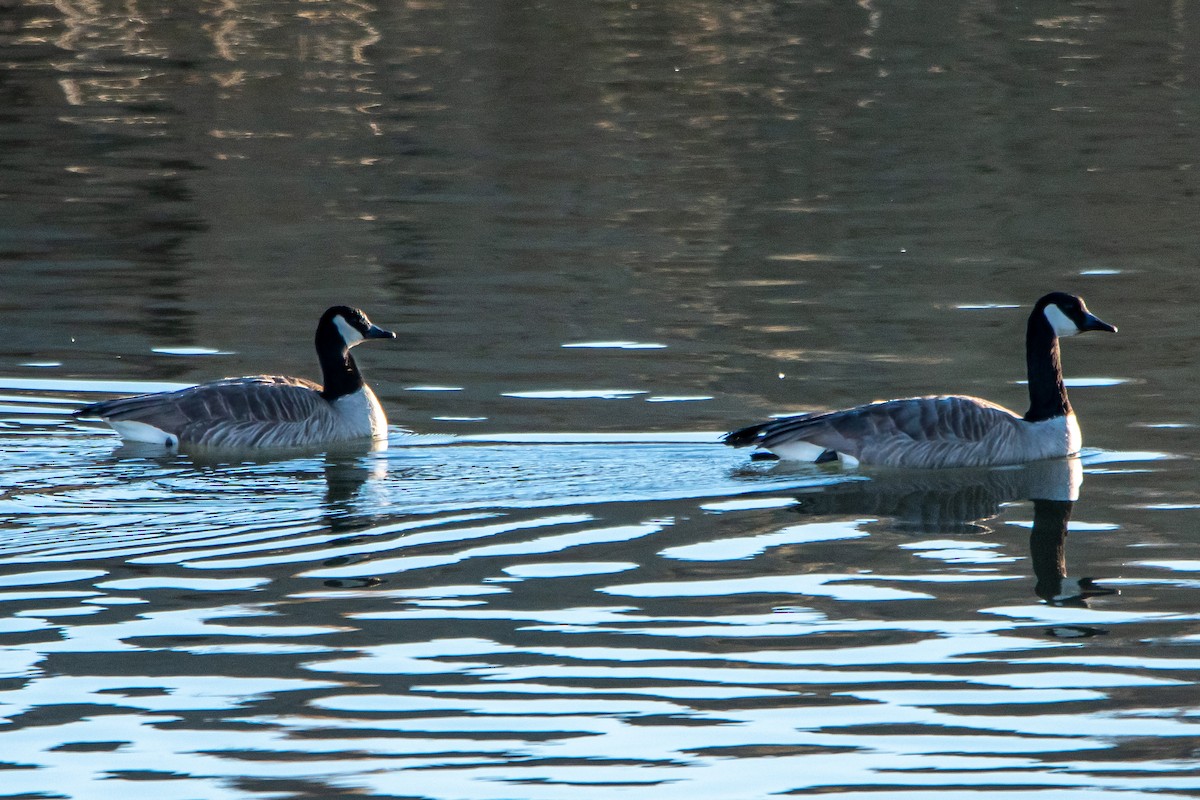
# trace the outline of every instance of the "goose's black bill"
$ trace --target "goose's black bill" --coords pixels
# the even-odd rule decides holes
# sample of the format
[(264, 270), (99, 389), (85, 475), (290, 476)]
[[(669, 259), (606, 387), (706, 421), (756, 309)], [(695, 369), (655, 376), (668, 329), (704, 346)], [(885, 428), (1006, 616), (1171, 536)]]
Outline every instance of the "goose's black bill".
[(1105, 322), (1092, 314), (1088, 313), (1081, 328), (1082, 331), (1102, 331), (1115, 333), (1118, 331), (1117, 327)]
[(364, 338), (371, 339), (394, 339), (398, 338), (395, 332), (389, 331), (372, 324), (366, 333)]

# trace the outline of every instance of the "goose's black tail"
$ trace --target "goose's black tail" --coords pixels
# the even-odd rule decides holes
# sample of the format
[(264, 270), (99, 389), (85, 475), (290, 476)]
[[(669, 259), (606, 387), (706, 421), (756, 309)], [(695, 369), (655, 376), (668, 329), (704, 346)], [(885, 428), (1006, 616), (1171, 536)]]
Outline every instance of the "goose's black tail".
[(758, 424), (745, 427), (726, 434), (722, 439), (724, 444), (734, 447), (743, 447), (753, 445), (757, 443), (761, 432), (771, 423), (760, 423)]
[(102, 415), (98, 409), (103, 403), (93, 403), (77, 409), (71, 412), (71, 416), (76, 419), (99, 419)]

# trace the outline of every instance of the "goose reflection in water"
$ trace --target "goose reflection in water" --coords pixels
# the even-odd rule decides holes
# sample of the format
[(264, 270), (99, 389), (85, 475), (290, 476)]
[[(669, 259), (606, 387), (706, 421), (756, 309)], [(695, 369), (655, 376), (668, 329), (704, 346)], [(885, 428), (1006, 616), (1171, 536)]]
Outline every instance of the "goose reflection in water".
[(818, 487), (797, 497), (795, 512), (814, 515), (877, 515), (888, 529), (902, 532), (947, 533), (990, 533), (993, 529), (990, 524), (1005, 504), (1025, 500), (1032, 500), (1034, 513), (1030, 545), (1036, 595), (1051, 605), (1086, 605), (1088, 598), (1116, 593), (1097, 585), (1092, 578), (1071, 579), (1067, 576), (1065, 550), (1070, 517), (1082, 484), (1082, 467), (1078, 457), (1034, 462), (1014, 467), (979, 470), (912, 471), (875, 471), (867, 478)]
[(1049, 604), (1067, 606), (1085, 606), (1091, 597), (1115, 594), (1115, 590), (1099, 587), (1092, 578), (1071, 579), (1067, 576), (1065, 554), (1069, 520), (1074, 503), (1069, 501), (1033, 498), (1034, 517), (1030, 540), (1031, 559), (1036, 580), (1035, 593)]
[[(242, 448), (192, 447), (181, 451), (166, 450), (160, 446), (138, 442), (124, 441), (112, 451), (109, 460), (114, 463), (126, 461), (146, 461), (204, 471), (232, 470), (231, 476), (242, 475), (244, 470), (262, 468), (261, 477), (278, 480), (287, 475), (298, 480), (311, 480), (313, 476), (312, 463), (320, 463), (325, 482), (324, 515), (332, 529), (353, 528), (360, 515), (355, 505), (368, 483), (388, 476), (388, 461), (377, 456), (388, 448), (386, 441), (365, 441), (341, 443), (316, 452), (311, 448), (286, 448), (249, 450)], [(279, 466), (291, 461), (298, 461), (296, 470)]]

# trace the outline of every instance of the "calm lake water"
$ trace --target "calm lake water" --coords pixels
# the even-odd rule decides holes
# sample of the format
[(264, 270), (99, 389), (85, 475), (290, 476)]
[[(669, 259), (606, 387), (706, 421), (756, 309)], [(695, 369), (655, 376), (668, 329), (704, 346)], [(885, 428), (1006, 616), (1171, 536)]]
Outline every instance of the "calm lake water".
[[(1193, 3), (683, 2), (679, 3), (225, 2), (28, 2), (0, 4), (0, 757), (2, 797), (202, 799), (372, 797), (450, 800), (746, 798), (828, 793), (850, 798), (1200, 797), (1200, 495), (1197, 138), (1200, 133), (1200, 7)], [(929, 392), (975, 393), (1023, 410), (1023, 318), (1039, 294), (1075, 290), (1121, 333), (1066, 341), (1063, 361), (1086, 438), (1081, 460), (1001, 470), (907, 473), (765, 463), (716, 443), (720, 432), (770, 415)], [(68, 416), (83, 401), (262, 371), (316, 376), (311, 332), (322, 309), (355, 303), (401, 338), (355, 351), (394, 425), (388, 448), (265, 459), (168, 456), (120, 446), (110, 430)]]

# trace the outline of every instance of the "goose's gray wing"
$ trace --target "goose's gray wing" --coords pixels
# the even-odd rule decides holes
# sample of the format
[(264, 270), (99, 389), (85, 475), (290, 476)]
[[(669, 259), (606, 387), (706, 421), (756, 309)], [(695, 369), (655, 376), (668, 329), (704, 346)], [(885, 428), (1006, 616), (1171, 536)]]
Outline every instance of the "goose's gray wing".
[(120, 429), (118, 423), (139, 423), (174, 436), (181, 442), (239, 445), (288, 444), (290, 439), (315, 426), (332, 424), (333, 415), (328, 402), (321, 397), (319, 385), (303, 379), (279, 376), (253, 376), (226, 379), (174, 392), (133, 396), (94, 404), (80, 410), (76, 416), (101, 418)]
[(731, 443), (757, 444), (771, 450), (792, 442), (805, 442), (849, 456), (865, 464), (907, 467), (942, 467), (1016, 463), (1029, 460), (1021, 429), (1022, 419), (1005, 408), (979, 398), (964, 396), (930, 396), (877, 402), (841, 411), (785, 418), (730, 434)]

